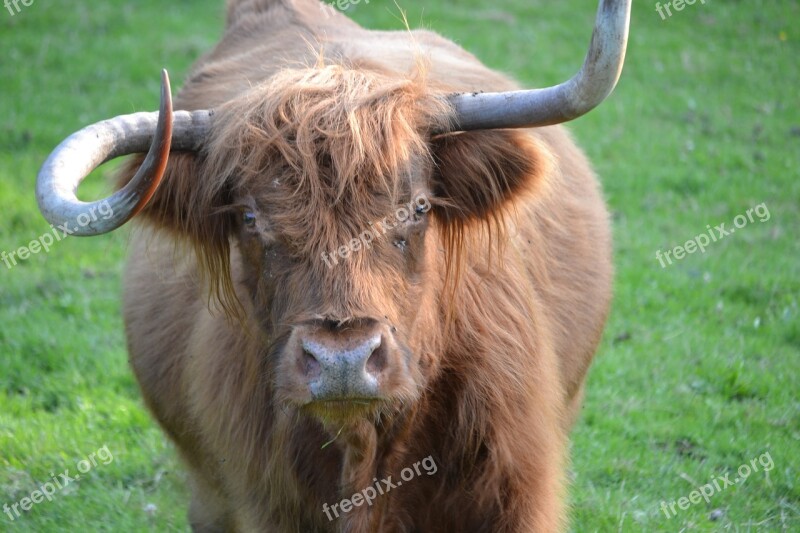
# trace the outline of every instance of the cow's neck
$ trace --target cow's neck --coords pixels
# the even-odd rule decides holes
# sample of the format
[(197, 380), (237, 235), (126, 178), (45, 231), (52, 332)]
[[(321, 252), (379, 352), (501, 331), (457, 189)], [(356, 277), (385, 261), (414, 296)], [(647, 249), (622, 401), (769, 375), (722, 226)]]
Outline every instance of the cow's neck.
[[(419, 405), (412, 410), (389, 420), (384, 419), (378, 424), (372, 421), (362, 420), (350, 424), (341, 429), (337, 442), (342, 452), (342, 467), (340, 479), (340, 499), (350, 498), (370, 487), (380, 486), (389, 475), (400, 470), (408, 455), (407, 438), (412, 431)], [(390, 493), (379, 495), (370, 505), (360, 505), (343, 516), (342, 531), (377, 531), (392, 498)]]

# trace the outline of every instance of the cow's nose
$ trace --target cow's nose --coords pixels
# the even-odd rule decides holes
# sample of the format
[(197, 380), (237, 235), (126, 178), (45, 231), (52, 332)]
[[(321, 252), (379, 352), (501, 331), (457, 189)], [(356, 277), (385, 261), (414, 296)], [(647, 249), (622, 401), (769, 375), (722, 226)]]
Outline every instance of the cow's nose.
[(312, 394), (316, 400), (367, 398), (377, 398), (380, 394), (381, 374), (386, 365), (386, 350), (380, 332), (365, 337), (342, 339), (335, 335), (324, 334), (318, 335), (311, 334), (303, 336), (301, 340), (302, 354), (301, 366)]

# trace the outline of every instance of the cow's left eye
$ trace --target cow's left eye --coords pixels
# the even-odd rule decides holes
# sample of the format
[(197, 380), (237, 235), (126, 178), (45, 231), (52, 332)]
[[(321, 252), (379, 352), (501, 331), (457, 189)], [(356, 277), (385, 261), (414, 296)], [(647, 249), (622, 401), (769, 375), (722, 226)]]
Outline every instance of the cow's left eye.
[(256, 222), (256, 216), (254, 212), (249, 210), (245, 210), (242, 214), (242, 221), (245, 226), (249, 227), (253, 227)]
[(404, 239), (396, 239), (393, 244), (402, 251), (405, 251), (407, 244), (406, 240)]

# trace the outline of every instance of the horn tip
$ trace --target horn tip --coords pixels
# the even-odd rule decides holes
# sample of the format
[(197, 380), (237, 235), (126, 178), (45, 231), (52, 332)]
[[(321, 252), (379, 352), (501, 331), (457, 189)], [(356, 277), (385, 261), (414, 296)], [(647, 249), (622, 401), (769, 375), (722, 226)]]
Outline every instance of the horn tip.
[(161, 69), (161, 103), (160, 110), (163, 112), (171, 113), (172, 104), (171, 85), (167, 69)]

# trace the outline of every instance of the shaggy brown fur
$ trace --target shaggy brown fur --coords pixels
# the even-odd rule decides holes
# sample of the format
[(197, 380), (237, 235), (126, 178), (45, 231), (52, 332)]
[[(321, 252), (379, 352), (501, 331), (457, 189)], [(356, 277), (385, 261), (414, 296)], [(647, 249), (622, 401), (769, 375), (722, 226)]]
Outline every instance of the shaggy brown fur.
[[(610, 249), (607, 215), (589, 164), (562, 127), (430, 135), (452, 118), (442, 96), (451, 91), (506, 90), (516, 86), (455, 45), (430, 32), (375, 32), (364, 30), (342, 16), (326, 18), (315, 0), (228, 0), (228, 26), (220, 45), (196, 65), (175, 103), (178, 109), (216, 109), (210, 138), (201, 154), (173, 153), (163, 184), (140, 219), (126, 278), (125, 315), (131, 361), (149, 408), (179, 449), (191, 472), (193, 494), (189, 517), (195, 531), (360, 532), (560, 531), (566, 525), (563, 499), (567, 433), (580, 403), (583, 379), (601, 334), (610, 296)], [(384, 403), (315, 405), (294, 380), (286, 348), (294, 328), (317, 320), (332, 321), (343, 335), (369, 318), (389, 328), (406, 359), (407, 370), (386, 383)], [(411, 218), (365, 249), (329, 269), (321, 258), (421, 193), (431, 200), (433, 210)], [(331, 522), (322, 509), (410, 466), (430, 455), (439, 468), (435, 475), (422, 475)], [(141, 158), (130, 163), (122, 179), (129, 179)]]

